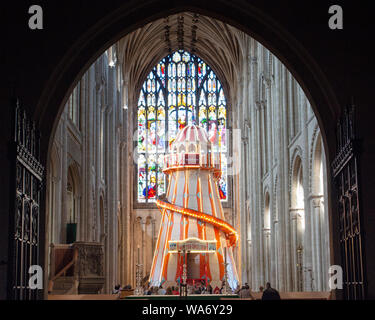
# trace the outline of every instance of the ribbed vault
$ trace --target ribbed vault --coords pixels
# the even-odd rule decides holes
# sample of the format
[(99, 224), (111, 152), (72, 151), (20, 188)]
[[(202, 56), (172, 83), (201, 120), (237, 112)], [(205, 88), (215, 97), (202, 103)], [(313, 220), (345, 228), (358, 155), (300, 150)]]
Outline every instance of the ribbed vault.
[(134, 92), (129, 92), (130, 101), (136, 101), (141, 85), (152, 68), (166, 55), (179, 49), (187, 50), (197, 55), (213, 68), (224, 86), (228, 99), (235, 94), (238, 72), (242, 60), (244, 44), (251, 38), (239, 30), (215, 19), (189, 12), (185, 12), (154, 21), (138, 29), (119, 41), (119, 58), (123, 64), (124, 77), (128, 88), (134, 88)]

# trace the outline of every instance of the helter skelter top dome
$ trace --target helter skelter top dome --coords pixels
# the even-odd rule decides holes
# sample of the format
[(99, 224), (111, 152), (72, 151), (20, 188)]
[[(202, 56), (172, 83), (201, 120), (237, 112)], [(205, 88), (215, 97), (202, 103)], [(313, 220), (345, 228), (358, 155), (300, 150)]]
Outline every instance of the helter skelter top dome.
[(179, 168), (200, 168), (214, 171), (214, 178), (219, 179), (221, 175), (221, 156), (220, 152), (213, 152), (214, 141), (218, 141), (214, 137), (210, 137), (205, 129), (196, 125), (189, 125), (179, 131), (175, 139), (170, 147), (170, 153), (165, 156), (164, 167), (163, 171), (166, 173)]
[(204, 128), (194, 125), (189, 125), (184, 128), (178, 132), (177, 136), (173, 144), (176, 145), (182, 143), (201, 143), (207, 145), (211, 144), (210, 143), (207, 132)]

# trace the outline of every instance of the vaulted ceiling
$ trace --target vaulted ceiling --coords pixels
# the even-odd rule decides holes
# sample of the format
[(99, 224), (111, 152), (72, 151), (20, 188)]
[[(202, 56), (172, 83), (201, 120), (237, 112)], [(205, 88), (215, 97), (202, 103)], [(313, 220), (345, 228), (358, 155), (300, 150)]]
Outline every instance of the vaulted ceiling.
[(227, 87), (227, 93), (235, 92), (235, 86), (238, 73), (239, 72), (246, 45), (251, 38), (237, 29), (215, 19), (188, 12), (168, 16), (150, 23), (136, 30), (119, 41), (118, 46), (119, 57), (123, 64), (123, 70), (125, 81), (128, 87), (134, 89), (132, 98), (136, 98), (137, 92), (140, 87), (153, 66), (157, 64), (160, 60), (170, 53), (180, 49), (184, 49), (197, 55), (212, 67), (225, 87)]

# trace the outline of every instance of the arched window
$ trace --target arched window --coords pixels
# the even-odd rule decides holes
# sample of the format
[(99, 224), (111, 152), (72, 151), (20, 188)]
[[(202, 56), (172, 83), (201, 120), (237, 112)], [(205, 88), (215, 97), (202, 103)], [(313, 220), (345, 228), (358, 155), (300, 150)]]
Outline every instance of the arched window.
[(270, 207), (270, 197), (268, 192), (267, 191), (265, 198), (264, 218), (264, 229), (265, 229), (269, 230), (271, 225)]
[(202, 60), (198, 57), (185, 51), (179, 50), (162, 59), (152, 70), (143, 84), (139, 97), (138, 106), (138, 187), (137, 197), (138, 202), (145, 203), (155, 202), (157, 195), (163, 195), (166, 191), (166, 183), (164, 174), (162, 173), (163, 157), (169, 146), (174, 140), (179, 129), (191, 124), (195, 124), (205, 128), (209, 134), (210, 140), (215, 144), (213, 152), (222, 152), (222, 177), (218, 183), (220, 196), (223, 202), (228, 200), (227, 186), (227, 157), (228, 147), (226, 131), (227, 120), (226, 113), (227, 104), (222, 85), (211, 68)]
[(298, 169), (297, 177), (296, 194), (296, 204), (298, 208), (304, 208), (304, 195), (303, 178), (302, 165), (300, 165)]
[(271, 267), (270, 247), (271, 247), (270, 237), (271, 235), (271, 226), (270, 205), (270, 197), (268, 191), (265, 195), (264, 217), (264, 230), (263, 228), (264, 236), (264, 274), (265, 280), (270, 281)]

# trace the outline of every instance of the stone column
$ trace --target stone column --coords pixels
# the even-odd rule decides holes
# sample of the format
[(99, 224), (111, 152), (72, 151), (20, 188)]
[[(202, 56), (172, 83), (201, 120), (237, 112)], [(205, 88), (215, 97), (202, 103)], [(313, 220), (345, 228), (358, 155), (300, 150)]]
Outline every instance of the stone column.
[(278, 128), (274, 127), (273, 103), (274, 87), (273, 74), (272, 76), (271, 66), (269, 65), (269, 69), (264, 80), (266, 88), (266, 105), (265, 107), (267, 111), (266, 113), (267, 135), (266, 134), (267, 144), (266, 156), (270, 185), (270, 222), (271, 220), (270, 228), (269, 251), (269, 280), (273, 286), (276, 286), (277, 280), (277, 248), (278, 244), (274, 241), (276, 236), (275, 229), (275, 201), (277, 201), (275, 198), (274, 181), (275, 173), (274, 164), (276, 164), (276, 158), (274, 154), (274, 149), (273, 145), (274, 139), (274, 135)]
[[(282, 222), (281, 229), (283, 233), (282, 237), (284, 241), (282, 260), (282, 264), (285, 276), (285, 290), (289, 291), (293, 290), (293, 278), (292, 276), (294, 268), (291, 247), (291, 232), (292, 228), (291, 223), (291, 217), (289, 211), (290, 204), (289, 187), (289, 183), (288, 179), (289, 173), (289, 154), (288, 147), (289, 143), (288, 126), (284, 125), (281, 129), (280, 142), (280, 147), (279, 151), (281, 156), (280, 159), (280, 188), (281, 192), (280, 197), (280, 211), (279, 215)], [(281, 90), (278, 91), (281, 93), (280, 101), (282, 108), (280, 123), (284, 124), (288, 123), (288, 100), (286, 87), (287, 79), (287, 72), (284, 66), (280, 64), (280, 84)]]
[(66, 111), (62, 115), (61, 127), (62, 133), (61, 137), (62, 149), (61, 171), (62, 173), (61, 182), (61, 209), (60, 232), (60, 236), (59, 243), (66, 243), (66, 235), (67, 213), (67, 174), (68, 170), (67, 157), (67, 135), (68, 133), (66, 125)]
[(107, 115), (107, 119), (105, 128), (106, 162), (105, 173), (106, 171), (105, 180), (108, 203), (107, 228), (106, 232), (108, 235), (107, 239), (109, 272), (109, 280), (108, 288), (111, 288), (118, 283), (117, 271), (118, 259), (118, 229), (117, 225), (118, 221), (117, 217), (118, 205), (118, 187), (119, 171), (117, 159), (118, 134), (117, 125), (117, 111), (119, 107), (117, 104), (117, 84), (116, 86), (117, 74), (115, 64), (115, 59), (111, 62), (113, 63), (112, 68), (107, 65), (108, 75), (108, 99), (106, 111)]
[(86, 200), (85, 194), (86, 192), (86, 177), (87, 179), (86, 170), (87, 166), (85, 156), (87, 154), (86, 135), (86, 120), (85, 116), (89, 108), (87, 106), (87, 88), (88, 70), (80, 81), (80, 95), (79, 108), (80, 130), (82, 142), (81, 143), (82, 152), (81, 169), (80, 197), (80, 202), (77, 231), (77, 241), (85, 241), (86, 232), (85, 227), (87, 219)]
[(329, 237), (329, 222), (327, 208), (325, 200), (327, 194), (325, 191), (325, 195), (321, 197), (320, 205), (321, 229), (321, 233), (322, 267), (322, 291), (329, 291), (328, 284), (328, 269), (330, 265), (330, 259), (329, 252), (330, 248)]
[(261, 102), (257, 101), (256, 104), (256, 120), (255, 137), (256, 158), (255, 156), (254, 162), (257, 166), (256, 171), (254, 178), (255, 182), (254, 188), (255, 194), (253, 194), (253, 201), (255, 201), (255, 206), (254, 219), (251, 221), (254, 221), (254, 233), (252, 232), (254, 236), (254, 240), (253, 244), (255, 259), (256, 259), (255, 263), (256, 271), (255, 275), (256, 279), (256, 289), (258, 289), (260, 285), (264, 286), (264, 274), (263, 272), (264, 268), (262, 254), (263, 242), (263, 238), (261, 230), (262, 226), (261, 216), (259, 213), (263, 211), (263, 205), (262, 207), (263, 197), (263, 181), (262, 177), (263, 173), (262, 166), (262, 151), (260, 147), (261, 143), (262, 113), (261, 107)]
[[(86, 126), (82, 128), (84, 131), (84, 143), (86, 146), (86, 151), (82, 154), (86, 154), (86, 158), (84, 162), (85, 174), (85, 216), (85, 241), (92, 241), (93, 237), (93, 227), (94, 203), (92, 197), (92, 187), (94, 183), (92, 175), (94, 160), (94, 150), (93, 152), (94, 144), (94, 112), (85, 112)], [(85, 110), (93, 110), (95, 105), (95, 100), (96, 96), (95, 91), (95, 68), (93, 64), (89, 69), (88, 76), (88, 80), (87, 93), (88, 97), (86, 105), (87, 109)]]
[(146, 272), (146, 257), (147, 259), (146, 250), (147, 243), (146, 240), (146, 233), (147, 219), (143, 219), (140, 221), (141, 233), (141, 261), (143, 273), (143, 276), (145, 276)]
[(283, 275), (279, 268), (279, 253), (280, 247), (282, 243), (279, 238), (279, 222), (276, 218), (273, 222), (273, 231), (272, 244), (274, 259), (274, 263), (271, 269), (272, 273), (271, 280), (275, 287), (276, 288), (281, 291), (282, 287), (283, 279)]
[(304, 210), (303, 214), (305, 226), (302, 236), (303, 246), (303, 257), (304, 291), (312, 291), (314, 284), (312, 278), (314, 278), (313, 271), (313, 250), (314, 242), (312, 241), (313, 229), (312, 230), (313, 216), (308, 197), (307, 197), (309, 188), (311, 184), (310, 179), (311, 179), (309, 157), (309, 152), (310, 148), (308, 126), (308, 119), (306, 102), (302, 90), (297, 83), (295, 79), (293, 79), (294, 86), (298, 88), (295, 91), (297, 98), (297, 109), (301, 111), (297, 114), (300, 118), (302, 139), (301, 144), (304, 150), (302, 158), (303, 181), (304, 197)]
[(133, 233), (133, 238), (134, 248), (133, 252), (131, 282), (132, 287), (135, 287), (136, 283), (135, 273), (136, 269), (136, 264), (143, 264), (143, 236), (144, 238), (143, 229), (143, 221), (142, 217), (138, 216), (134, 221), (133, 226), (134, 226)]
[(321, 197), (317, 196), (316, 198), (312, 199), (313, 211), (314, 224), (315, 242), (315, 247), (316, 253), (315, 255), (317, 260), (316, 267), (317, 265), (316, 276), (316, 289), (320, 292), (323, 288), (323, 281), (324, 277), (323, 275), (325, 271), (323, 267), (324, 265), (324, 261), (323, 257), (325, 248), (323, 248), (322, 241), (322, 237), (323, 235), (321, 231), (322, 230), (321, 207)]
[(264, 245), (264, 253), (263, 251), (264, 259), (264, 280), (268, 282), (271, 282), (271, 279), (270, 274), (271, 276), (270, 267), (270, 242), (271, 232), (269, 228), (265, 228), (263, 229)]
[(247, 246), (246, 241), (247, 237), (247, 230), (249, 222), (248, 218), (247, 213), (246, 199), (248, 199), (248, 193), (247, 191), (249, 182), (248, 179), (248, 163), (247, 154), (248, 144), (248, 140), (247, 136), (242, 136), (242, 156), (243, 154), (242, 160), (240, 176), (240, 189), (242, 201), (241, 206), (241, 212), (240, 216), (241, 224), (241, 245), (242, 267), (241, 273), (242, 275), (242, 282), (248, 282), (248, 268), (249, 261), (247, 253)]
[(297, 223), (298, 209), (291, 209), (290, 211), (291, 227), (290, 226), (291, 234), (291, 257), (290, 262), (292, 278), (292, 284), (291, 288), (294, 292), (298, 290), (297, 278), (298, 280), (297, 273), (297, 250), (298, 246), (297, 241)]
[(296, 279), (297, 285), (297, 290), (299, 291), (303, 291), (304, 289), (304, 277), (305, 263), (304, 259), (305, 253), (304, 231), (305, 227), (304, 228), (305, 210), (303, 209), (298, 209), (298, 211), (296, 211), (296, 219), (297, 217), (296, 223), (297, 241), (296, 245), (297, 247), (296, 258), (297, 256), (296, 265), (296, 271), (297, 275)]

